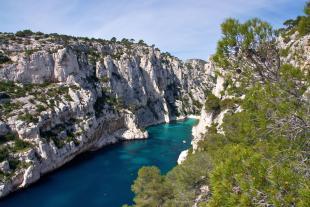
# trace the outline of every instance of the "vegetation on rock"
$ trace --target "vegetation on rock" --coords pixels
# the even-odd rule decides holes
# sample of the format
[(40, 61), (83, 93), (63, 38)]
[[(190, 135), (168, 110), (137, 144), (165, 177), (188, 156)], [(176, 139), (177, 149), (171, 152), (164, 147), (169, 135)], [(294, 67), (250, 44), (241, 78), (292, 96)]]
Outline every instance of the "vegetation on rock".
[[(236, 102), (232, 99), (221, 104), (221, 100), (213, 95), (209, 95), (205, 106), (207, 110), (218, 110), (237, 103), (243, 111), (226, 115), (221, 126), (224, 133), (218, 133), (214, 124), (210, 127), (204, 139), (198, 144), (198, 148), (195, 153), (190, 154), (185, 162), (177, 166), (165, 175), (161, 175), (157, 167), (145, 167), (141, 168), (131, 190), (137, 195), (134, 200), (137, 207), (148, 206), (192, 206), (196, 203), (200, 206), (298, 206), (303, 207), (310, 206), (309, 156), (310, 118), (309, 100), (305, 95), (310, 85), (310, 79), (309, 74), (289, 64), (283, 64), (280, 60), (279, 53), (275, 40), (275, 33), (269, 24), (257, 19), (250, 20), (242, 24), (233, 19), (228, 19), (222, 26), (223, 38), (219, 41), (217, 51), (214, 59), (218, 65), (226, 69), (230, 94), (234, 95), (242, 93), (246, 97)], [(231, 77), (237, 77), (232, 81)]]
[(296, 32), (298, 32), (299, 36), (304, 36), (310, 33), (310, 1), (308, 1), (304, 9), (304, 16), (299, 16), (295, 19), (290, 19), (284, 22), (285, 28), (280, 29), (279, 32), (280, 32), (282, 37), (284, 37), (284, 41), (286, 42), (290, 41), (290, 36)]
[(238, 20), (232, 19), (228, 19), (221, 25), (223, 36), (223, 38), (218, 42), (217, 51), (213, 58), (215, 62), (218, 66), (222, 67), (231, 72), (233, 77), (237, 78), (241, 75), (242, 77), (247, 76), (247, 79), (241, 79), (244, 86), (246, 86), (254, 81), (259, 81), (263, 82), (270, 81), (277, 81), (279, 77), (280, 60), (279, 55), (279, 51), (276, 44), (275, 33), (270, 25), (267, 23), (258, 19), (253, 19), (249, 20), (244, 23), (240, 23)]
[(209, 94), (211, 95), (208, 95), (205, 103), (205, 109), (208, 111), (219, 111), (220, 109), (220, 99), (214, 95), (213, 94)]
[(6, 63), (11, 61), (11, 59), (7, 56), (1, 52), (0, 53), (0, 64)]

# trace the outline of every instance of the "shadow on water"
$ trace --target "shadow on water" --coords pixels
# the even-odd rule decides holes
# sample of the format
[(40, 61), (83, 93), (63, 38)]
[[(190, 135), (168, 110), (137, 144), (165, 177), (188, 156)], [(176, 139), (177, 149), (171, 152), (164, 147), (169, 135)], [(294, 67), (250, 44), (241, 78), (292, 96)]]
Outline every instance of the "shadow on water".
[(157, 165), (164, 174), (176, 165), (176, 161), (180, 152), (185, 149), (189, 148), (191, 137), (191, 128), (197, 121), (193, 119), (186, 120), (148, 127), (149, 139), (128, 141), (123, 142), (107, 146), (95, 152), (86, 152), (80, 155), (62, 167), (44, 176), (36, 183), (27, 188), (12, 194), (0, 201), (0, 207), (33, 207), (37, 206), (42, 207), (64, 207), (71, 206), (78, 207), (82, 206), (95, 207), (118, 207), (125, 203), (132, 204), (133, 194), (130, 189), (131, 185), (136, 177), (139, 168), (146, 165)]

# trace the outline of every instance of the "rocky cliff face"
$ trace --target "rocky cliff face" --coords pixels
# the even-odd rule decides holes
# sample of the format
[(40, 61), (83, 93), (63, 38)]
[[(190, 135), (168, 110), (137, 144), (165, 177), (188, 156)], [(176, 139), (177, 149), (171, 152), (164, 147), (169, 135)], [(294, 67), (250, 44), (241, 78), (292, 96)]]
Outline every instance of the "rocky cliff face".
[[(304, 71), (309, 75), (310, 70), (310, 35), (306, 35), (301, 37), (297, 32), (292, 35), (287, 36), (286, 38), (279, 36), (277, 41), (280, 53), (281, 59), (282, 64), (290, 64), (294, 66), (299, 68)], [(199, 116), (199, 121), (197, 125), (193, 127), (192, 133), (193, 137), (192, 144), (194, 150), (196, 150), (198, 146), (198, 142), (204, 138), (207, 131), (207, 127), (209, 127), (213, 124), (217, 125), (217, 130), (221, 133), (221, 125), (223, 122), (224, 115), (228, 113), (234, 113), (239, 112), (243, 109), (236, 105), (236, 107), (228, 109), (221, 110), (220, 112), (216, 112), (205, 109), (205, 105), (201, 110)], [(212, 88), (211, 93), (221, 100), (229, 99), (234, 97), (229, 96), (223, 85), (225, 81), (225, 70), (217, 67), (213, 65), (211, 71), (218, 75), (211, 75), (208, 77), (216, 77), (213, 86), (208, 88)], [(181, 155), (179, 164), (186, 159), (187, 152), (186, 154), (185, 150)], [(309, 88), (304, 95), (306, 97), (309, 92)], [(245, 98), (243, 96), (239, 98)]]
[(198, 114), (205, 100), (206, 91), (212, 90), (216, 81), (213, 64), (199, 60), (190, 60), (185, 63), (167, 53), (161, 53), (158, 49), (148, 46), (142, 42), (136, 43), (126, 40), (115, 42), (98, 39), (77, 38), (54, 34), (48, 35), (36, 33), (19, 36), (1, 32), (0, 37), (0, 175), (0, 197), (4, 196), (13, 191), (26, 186), (38, 180), (40, 176), (66, 163), (82, 152), (99, 148), (103, 146), (120, 140), (146, 138), (148, 134), (142, 130), (145, 126), (162, 122), (167, 122), (178, 117), (185, 117), (189, 114)]

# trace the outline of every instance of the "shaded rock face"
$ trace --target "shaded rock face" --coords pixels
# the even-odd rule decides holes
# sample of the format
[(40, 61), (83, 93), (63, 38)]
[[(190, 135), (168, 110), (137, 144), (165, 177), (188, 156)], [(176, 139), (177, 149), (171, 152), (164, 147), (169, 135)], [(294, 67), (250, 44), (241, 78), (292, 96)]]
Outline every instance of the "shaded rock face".
[(7, 124), (2, 121), (0, 121), (0, 136), (2, 136), (6, 135), (9, 131)]
[(9, 163), (8, 161), (4, 161), (0, 163), (0, 170), (4, 173), (9, 173), (10, 172), (10, 168)]
[[(0, 34), (5, 41), (0, 42), (0, 51), (7, 55), (12, 61), (0, 65), (0, 87), (5, 86), (8, 102), (13, 106), (1, 105), (0, 132), (0, 138), (8, 134), (16, 134), (1, 146), (14, 146), (18, 139), (29, 144), (22, 149), (13, 151), (3, 160), (0, 171), (11, 171), (0, 180), (0, 198), (17, 189), (22, 188), (38, 180), (41, 175), (57, 168), (84, 151), (97, 149), (105, 145), (126, 139), (138, 139), (147, 137), (147, 132), (140, 129), (150, 125), (173, 120), (180, 116), (185, 117), (189, 114), (199, 113), (204, 102), (206, 91), (211, 91), (215, 84), (214, 66), (209, 62), (198, 60), (191, 60), (184, 62), (166, 53), (161, 53), (158, 49), (141, 44), (117, 42), (117, 43), (100, 40), (89, 40), (73, 37), (62, 39), (57, 36), (43, 36), (17, 37), (10, 34)], [(13, 161), (19, 165), (13, 169), (9, 169), (6, 161)]]

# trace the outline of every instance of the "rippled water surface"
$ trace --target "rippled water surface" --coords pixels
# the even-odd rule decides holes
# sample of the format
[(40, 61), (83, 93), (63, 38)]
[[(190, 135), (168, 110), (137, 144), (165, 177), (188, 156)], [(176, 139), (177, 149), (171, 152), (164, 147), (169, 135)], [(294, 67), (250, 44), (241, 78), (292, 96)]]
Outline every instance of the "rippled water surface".
[(39, 182), (20, 192), (14, 193), (0, 202), (0, 207), (118, 207), (124, 204), (131, 204), (134, 194), (131, 192), (130, 187), (136, 177), (139, 168), (146, 165), (157, 165), (164, 173), (175, 166), (179, 153), (190, 146), (192, 126), (197, 122), (193, 119), (187, 119), (187, 120), (158, 125), (147, 128), (150, 136), (149, 139), (130, 141), (108, 146), (98, 151), (81, 155), (70, 163), (58, 170), (42, 178)]

